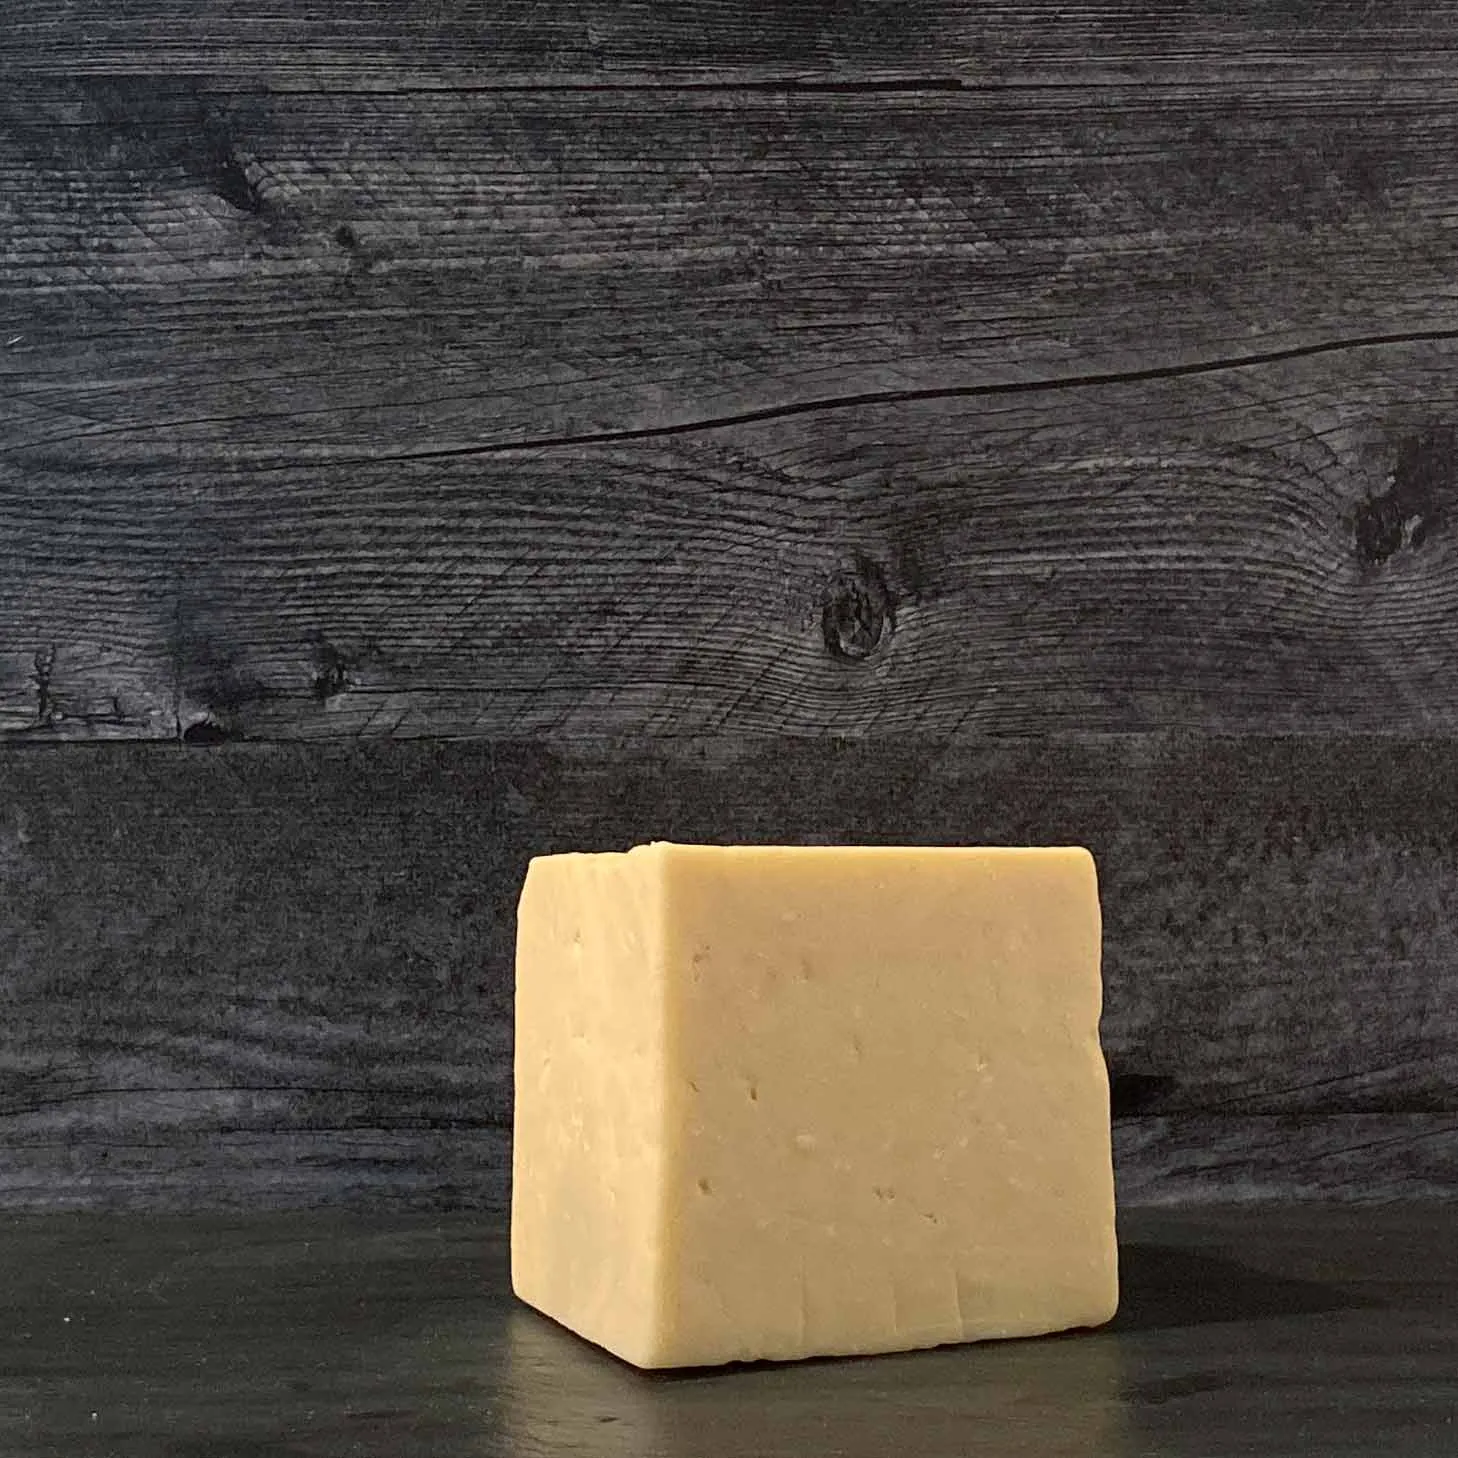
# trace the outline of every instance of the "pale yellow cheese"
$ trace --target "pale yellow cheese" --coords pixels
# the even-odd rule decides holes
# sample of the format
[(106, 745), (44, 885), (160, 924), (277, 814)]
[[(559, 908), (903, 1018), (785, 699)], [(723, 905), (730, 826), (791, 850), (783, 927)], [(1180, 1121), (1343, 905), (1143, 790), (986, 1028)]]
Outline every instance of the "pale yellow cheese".
[(1093, 858), (1082, 849), (755, 848), (654, 844), (621, 854), (548, 856), (532, 861), (521, 900), (518, 938), (511, 1266), (517, 1295), (565, 1325), (643, 1368), (884, 1351), (1101, 1324), (1115, 1312), (1117, 1285), (1107, 1072), (1100, 1049), (1100, 918)]

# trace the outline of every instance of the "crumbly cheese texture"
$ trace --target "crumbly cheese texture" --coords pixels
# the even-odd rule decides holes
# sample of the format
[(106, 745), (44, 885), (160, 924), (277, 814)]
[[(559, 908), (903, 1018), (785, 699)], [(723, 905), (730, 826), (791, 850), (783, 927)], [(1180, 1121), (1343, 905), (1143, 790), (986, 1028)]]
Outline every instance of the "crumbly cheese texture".
[(718, 847), (654, 844), (620, 854), (547, 856), (532, 861), (521, 898), (517, 958), (512, 1264), (516, 1294), (551, 1317), (637, 1366), (652, 1368), (889, 1351), (1098, 1325), (1115, 1313), (1117, 1280), (1108, 1080), (1100, 1045), (1100, 917), (1094, 861), (1084, 849)]

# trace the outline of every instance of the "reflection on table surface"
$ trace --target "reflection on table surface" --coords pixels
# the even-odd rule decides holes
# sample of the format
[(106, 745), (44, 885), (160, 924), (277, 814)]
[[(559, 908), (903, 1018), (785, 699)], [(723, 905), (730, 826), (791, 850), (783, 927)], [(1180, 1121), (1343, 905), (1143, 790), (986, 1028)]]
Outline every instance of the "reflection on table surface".
[(1074, 1457), (1127, 1451), (1120, 1342), (1110, 1333), (941, 1349), (888, 1356), (670, 1374), (640, 1374), (593, 1350), (533, 1312), (510, 1312), (499, 1351), (500, 1424), (493, 1451), (504, 1453), (572, 1452), (591, 1435), (590, 1450), (605, 1455), (830, 1454), (883, 1458), (905, 1442), (919, 1453), (961, 1453), (977, 1435), (1000, 1434), (1001, 1451)]
[(1458, 1450), (1458, 1205), (1370, 1209), (1249, 1207), (1227, 1211), (1131, 1212), (1122, 1217), (1124, 1307), (1105, 1331), (856, 1359), (644, 1375), (585, 1343), (510, 1297), (501, 1219), (306, 1215), (180, 1218), (52, 1217), (9, 1221), (0, 1256), (7, 1311), (0, 1333), (0, 1454), (191, 1458), (384, 1454), (391, 1458), (571, 1454), (672, 1458), (989, 1454), (1004, 1458), (1116, 1458), (1120, 1455), (1443, 1455)]

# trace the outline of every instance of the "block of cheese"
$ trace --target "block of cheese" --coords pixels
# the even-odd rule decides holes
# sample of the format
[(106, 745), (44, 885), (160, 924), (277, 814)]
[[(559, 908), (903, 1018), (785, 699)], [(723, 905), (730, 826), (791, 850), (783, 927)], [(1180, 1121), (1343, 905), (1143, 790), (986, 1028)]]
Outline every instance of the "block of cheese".
[(618, 854), (557, 854), (532, 861), (519, 904), (511, 1264), (518, 1297), (641, 1368), (888, 1351), (1097, 1325), (1114, 1314), (1117, 1286), (1108, 1078), (1100, 1047), (1100, 915), (1093, 858), (1082, 849), (720, 847), (655, 843)]

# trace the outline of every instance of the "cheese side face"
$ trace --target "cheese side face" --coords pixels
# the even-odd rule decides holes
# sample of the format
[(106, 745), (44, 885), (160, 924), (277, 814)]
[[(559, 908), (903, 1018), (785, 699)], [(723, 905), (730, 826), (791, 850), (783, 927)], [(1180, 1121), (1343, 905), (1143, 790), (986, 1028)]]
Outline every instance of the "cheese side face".
[(668, 1078), (666, 1023), (666, 960), (662, 947), (661, 881), (649, 850), (620, 855), (566, 855), (538, 858), (530, 864), (519, 907), (516, 979), (515, 1093), (511, 1243), (513, 1284), (518, 1297), (640, 1367), (666, 1365), (662, 1360)]
[[(1082, 849), (731, 848), (655, 845), (620, 856), (547, 858), (534, 863), (523, 898), (518, 967), (518, 1093), (512, 1252), (518, 1293), (552, 1317), (643, 1367), (893, 1350), (1102, 1324), (1117, 1306), (1117, 1275), (1107, 1073), (1098, 1042), (1100, 925), (1094, 862)], [(608, 930), (570, 950), (585, 921)]]

